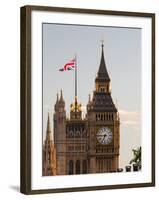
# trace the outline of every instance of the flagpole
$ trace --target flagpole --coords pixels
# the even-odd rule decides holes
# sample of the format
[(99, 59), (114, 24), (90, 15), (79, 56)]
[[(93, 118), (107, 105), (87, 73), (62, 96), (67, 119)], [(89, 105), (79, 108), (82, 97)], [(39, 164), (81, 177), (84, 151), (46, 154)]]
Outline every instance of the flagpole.
[[(75, 119), (77, 119), (77, 57), (75, 53)], [(74, 166), (75, 164), (75, 153), (76, 155), (75, 146), (75, 130), (74, 131)], [(74, 171), (74, 175), (76, 172), (76, 171)], [(74, 169), (75, 170), (75, 166)], [(74, 128), (75, 129), (75, 126)]]
[(75, 53), (75, 120), (77, 117), (77, 57)]

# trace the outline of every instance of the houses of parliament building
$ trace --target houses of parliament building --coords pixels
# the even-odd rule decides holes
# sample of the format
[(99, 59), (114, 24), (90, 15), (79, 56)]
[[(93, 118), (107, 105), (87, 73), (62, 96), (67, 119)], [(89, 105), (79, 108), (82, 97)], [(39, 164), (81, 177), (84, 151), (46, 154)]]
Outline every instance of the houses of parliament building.
[(86, 114), (84, 118), (82, 116), (81, 104), (79, 104), (76, 96), (74, 103), (70, 107), (70, 117), (66, 118), (65, 102), (62, 90), (59, 98), (57, 94), (57, 99), (54, 107), (53, 118), (53, 131), (51, 128), (50, 123), (50, 116), (48, 116), (46, 135), (43, 145), (43, 173), (42, 171), (43, 176), (62, 175), (97, 173), (101, 173), (114, 172), (118, 170), (119, 166), (120, 133), (120, 120), (118, 111), (111, 96), (110, 83), (111, 81), (106, 66), (104, 55), (104, 46), (102, 43), (101, 52), (101, 58), (97, 75), (95, 79), (95, 89), (92, 98), (89, 96), (88, 102), (86, 108)]

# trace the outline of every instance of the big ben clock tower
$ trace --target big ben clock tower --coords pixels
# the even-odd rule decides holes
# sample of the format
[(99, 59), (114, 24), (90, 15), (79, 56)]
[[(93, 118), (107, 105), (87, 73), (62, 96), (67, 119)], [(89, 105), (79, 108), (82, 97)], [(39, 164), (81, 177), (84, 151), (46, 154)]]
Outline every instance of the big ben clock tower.
[(89, 173), (102, 173), (116, 171), (119, 167), (119, 158), (120, 136), (120, 123), (119, 114), (117, 109), (114, 104), (111, 96), (110, 83), (111, 82), (106, 66), (104, 56), (104, 44), (102, 43), (101, 59), (98, 72), (95, 81), (95, 90), (93, 93), (93, 97), (89, 99), (87, 106), (87, 112), (89, 143), (88, 151), (89, 159)]

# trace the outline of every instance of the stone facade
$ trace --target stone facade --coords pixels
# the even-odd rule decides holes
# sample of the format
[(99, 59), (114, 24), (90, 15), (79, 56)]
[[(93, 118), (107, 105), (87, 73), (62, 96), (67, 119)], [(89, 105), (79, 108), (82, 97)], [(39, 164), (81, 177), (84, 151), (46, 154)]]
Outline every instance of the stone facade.
[[(119, 167), (119, 159), (120, 137), (120, 123), (119, 114), (114, 104), (111, 96), (110, 85), (110, 79), (107, 70), (104, 57), (104, 45), (102, 44), (101, 60), (99, 68), (95, 82), (95, 89), (91, 98), (89, 94), (89, 99), (87, 105), (87, 112), (84, 119), (82, 116), (81, 105), (77, 101), (77, 97), (75, 97), (75, 101), (70, 107), (70, 119), (66, 118), (65, 102), (63, 97), (62, 90), (61, 92), (60, 99), (57, 94), (57, 100), (54, 109), (53, 119), (54, 129), (54, 154), (56, 158), (52, 160), (52, 165), (57, 166), (53, 168), (56, 170), (52, 175), (84, 174), (89, 173), (101, 173), (112, 172), (116, 171)], [(43, 167), (47, 161), (45, 158), (43, 161)], [(43, 175), (48, 175), (48, 173), (43, 173)], [(42, 168), (45, 169), (46, 167)]]

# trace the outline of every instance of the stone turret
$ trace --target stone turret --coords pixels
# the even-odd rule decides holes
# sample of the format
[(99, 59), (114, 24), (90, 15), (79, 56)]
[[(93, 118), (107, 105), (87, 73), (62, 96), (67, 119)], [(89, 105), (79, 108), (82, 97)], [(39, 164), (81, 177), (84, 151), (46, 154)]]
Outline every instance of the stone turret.
[(65, 165), (66, 159), (66, 155), (65, 157), (64, 153), (66, 150), (66, 117), (65, 102), (63, 96), (62, 89), (60, 93), (60, 98), (58, 97), (58, 93), (57, 95), (57, 99), (54, 107), (55, 111), (53, 118), (54, 122), (54, 140), (56, 149), (57, 165), (57, 174), (63, 175), (66, 174)]
[(46, 136), (43, 147), (43, 176), (49, 176), (56, 175), (56, 151), (53, 140), (51, 128), (50, 119), (49, 113), (48, 112), (47, 127), (46, 132)]

